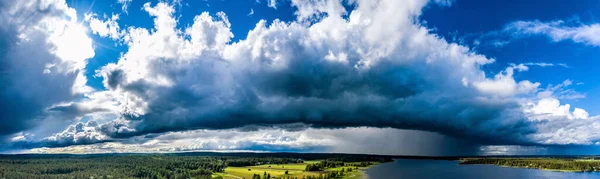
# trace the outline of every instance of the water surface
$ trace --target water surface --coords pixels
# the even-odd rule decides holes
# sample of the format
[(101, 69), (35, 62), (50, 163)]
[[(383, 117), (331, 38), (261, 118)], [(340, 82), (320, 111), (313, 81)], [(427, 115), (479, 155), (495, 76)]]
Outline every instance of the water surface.
[(376, 165), (366, 170), (369, 179), (374, 179), (417, 178), (421, 179), (430, 178), (436, 178), (476, 179), (495, 179), (520, 178), (551, 179), (574, 178), (581, 179), (596, 178), (600, 178), (600, 172), (556, 172), (534, 169), (504, 167), (492, 165), (458, 165), (458, 161), (431, 160), (398, 159), (392, 162)]

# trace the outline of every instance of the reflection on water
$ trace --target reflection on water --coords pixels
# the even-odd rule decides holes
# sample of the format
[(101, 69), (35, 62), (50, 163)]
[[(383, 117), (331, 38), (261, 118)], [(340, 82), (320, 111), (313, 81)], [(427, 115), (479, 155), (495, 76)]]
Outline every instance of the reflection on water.
[(574, 178), (580, 179), (595, 178), (600, 178), (600, 172), (555, 172), (533, 169), (503, 167), (492, 165), (458, 165), (458, 161), (432, 160), (399, 159), (393, 162), (387, 163), (374, 166), (368, 169), (366, 173), (370, 179), (374, 179), (417, 178), (421, 179), (426, 178), (446, 178), (469, 179), (489, 179), (500, 178), (504, 179), (509, 178), (536, 178), (534, 179), (543, 178), (551, 179)]

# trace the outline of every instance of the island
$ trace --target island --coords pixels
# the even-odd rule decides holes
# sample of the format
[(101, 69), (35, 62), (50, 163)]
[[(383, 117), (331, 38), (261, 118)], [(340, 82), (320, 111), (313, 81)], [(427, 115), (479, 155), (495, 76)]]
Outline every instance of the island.
[(463, 165), (474, 164), (489, 164), (501, 166), (512, 167), (527, 168), (547, 170), (553, 171), (568, 172), (593, 172), (600, 171), (600, 160), (596, 158), (584, 157), (542, 157), (538, 158), (522, 157), (509, 157), (505, 158), (500, 157), (500, 158), (461, 158), (459, 164)]

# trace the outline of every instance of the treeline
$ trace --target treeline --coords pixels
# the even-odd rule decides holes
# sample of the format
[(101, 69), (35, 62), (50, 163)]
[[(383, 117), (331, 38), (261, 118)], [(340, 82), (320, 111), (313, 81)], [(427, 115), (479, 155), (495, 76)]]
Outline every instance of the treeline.
[(322, 171), (329, 168), (344, 167), (342, 166), (349, 167), (366, 167), (372, 165), (372, 163), (367, 161), (363, 161), (359, 163), (358, 162), (352, 163), (345, 163), (342, 161), (325, 160), (318, 163), (311, 164), (307, 164), (305, 168), (305, 171)]
[(233, 157), (256, 158), (288, 158), (292, 159), (313, 160), (327, 160), (349, 162), (374, 161), (372, 162), (389, 162), (393, 161), (393, 158), (397, 158), (397, 156), (374, 155), (364, 154), (340, 154), (318, 153), (230, 153), (208, 152), (191, 152), (187, 153), (179, 153), (165, 154), (165, 155), (188, 156), (216, 156)]
[(302, 160), (290, 158), (272, 158), (274, 157), (260, 158), (246, 157), (242, 158), (238, 157), (221, 157), (220, 159), (226, 161), (228, 166), (240, 167), (243, 166), (251, 166), (265, 164), (279, 164), (298, 163), (303, 162)]
[(362, 167), (366, 167), (372, 165), (372, 163), (367, 161), (363, 161), (359, 163), (347, 164), (345, 165), (347, 166)]
[(137, 156), (117, 157), (107, 156), (109, 157), (79, 158), (47, 158), (25, 159), (0, 159), (0, 178), (158, 178), (211, 178), (212, 172), (222, 172), (226, 166), (225, 162), (215, 158), (197, 157), (153, 157), (147, 156), (141, 157)]
[(333, 168), (341, 166), (344, 166), (344, 162), (340, 161), (334, 161), (326, 160), (318, 163), (311, 164), (307, 164), (305, 168), (305, 171), (321, 171), (328, 168)]
[(553, 170), (559, 170), (578, 171), (585, 172), (600, 171), (600, 160), (581, 160), (577, 159), (555, 158), (471, 158), (467, 159), (462, 159), (459, 164), (492, 164), (496, 165), (526, 168), (546, 169)]

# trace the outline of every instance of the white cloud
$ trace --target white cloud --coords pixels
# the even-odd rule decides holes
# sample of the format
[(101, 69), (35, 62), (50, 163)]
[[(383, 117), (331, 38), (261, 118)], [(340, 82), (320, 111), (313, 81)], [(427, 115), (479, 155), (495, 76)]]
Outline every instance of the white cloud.
[(540, 83), (536, 82), (534, 83), (527, 80), (524, 80), (517, 83), (513, 77), (515, 70), (520, 71), (526, 71), (530, 68), (522, 64), (517, 65), (513, 64), (509, 67), (508, 67), (503, 71), (495, 75), (494, 79), (487, 79), (483, 81), (472, 83), (476, 88), (483, 93), (489, 94), (496, 95), (500, 97), (508, 97), (513, 96), (519, 94), (527, 94), (532, 93), (537, 91)]
[(42, 140), (48, 144), (45, 145), (53, 147), (67, 146), (77, 144), (90, 144), (108, 140), (110, 138), (103, 134), (98, 128), (100, 127), (96, 121), (88, 121), (90, 122), (82, 123), (80, 122), (74, 125), (69, 126), (66, 130), (49, 137), (45, 138), (46, 139)]
[(558, 64), (552, 63), (537, 62), (533, 63), (535, 62), (529, 62), (527, 63), (523, 63), (524, 65), (531, 66), (549, 67), (559, 66), (562, 67), (569, 68), (569, 66), (567, 64), (563, 63), (556, 63)]
[(548, 154), (548, 147), (530, 146), (506, 145), (493, 145), (491, 146), (481, 146), (479, 150), (480, 150), (482, 155), (544, 155)]
[(573, 100), (584, 98), (586, 97), (586, 94), (578, 92), (568, 87), (574, 83), (570, 80), (568, 79), (557, 85), (549, 85), (544, 89), (537, 93), (538, 98), (544, 98), (551, 97), (559, 99), (569, 99)]
[(13, 1), (1, 0), (0, 5), (0, 32), (3, 37), (0, 41), (4, 49), (0, 53), (0, 62), (4, 68), (0, 68), (0, 73), (4, 75), (0, 76), (0, 104), (1, 118), (3, 119), (0, 123), (0, 135), (7, 135), (36, 126), (35, 122), (45, 118), (51, 118), (52, 114), (45, 110), (56, 104), (74, 100), (83, 93), (92, 92), (91, 88), (87, 87), (84, 72), (87, 60), (95, 55), (91, 39), (87, 35), (87, 28), (79, 23), (76, 11), (68, 6), (64, 0)]
[(95, 14), (85, 14), (85, 21), (89, 22), (89, 25), (93, 33), (98, 35), (102, 37), (109, 37), (116, 40), (122, 37), (124, 33), (120, 31), (120, 28), (117, 22), (118, 18), (119, 20), (119, 15), (113, 14), (109, 19), (108, 17), (106, 21), (104, 21), (97, 19), (97, 15)]
[(538, 104), (530, 104), (531, 108), (526, 111), (535, 115), (531, 117), (536, 117), (540, 119), (548, 119), (545, 117), (564, 117), (569, 119), (573, 119), (574, 117), (571, 112), (570, 110), (570, 106), (569, 104), (561, 105), (559, 100), (552, 98), (543, 98), (536, 103)]
[(540, 121), (536, 123), (536, 133), (532, 134), (531, 138), (539, 143), (546, 144), (554, 144), (567, 145), (571, 144), (584, 145), (590, 145), (600, 141), (600, 116), (590, 116), (588, 112), (580, 108), (575, 108), (571, 111), (571, 105), (567, 104), (561, 104), (559, 100), (554, 98), (545, 98), (538, 101), (531, 101), (524, 105), (524, 111), (529, 120)]
[(346, 14), (346, 10), (339, 1), (335, 0), (318, 0), (314, 1), (296, 0), (292, 0), (292, 6), (296, 6), (298, 10), (294, 13), (297, 15), (297, 19), (300, 21), (311, 19), (319, 20), (319, 19), (323, 14), (327, 14), (329, 16), (338, 16)]
[(129, 6), (133, 0), (118, 0), (117, 2), (122, 5), (121, 8), (123, 12), (128, 13), (128, 11), (127, 10)]
[(554, 21), (544, 22), (536, 20), (534, 21), (517, 21), (509, 24), (505, 27), (504, 31), (510, 32), (523, 35), (544, 35), (549, 37), (556, 42), (560, 41), (569, 40), (578, 43), (582, 43), (588, 45), (596, 46), (600, 46), (600, 24), (591, 24), (587, 25), (583, 24), (579, 24), (578, 26), (573, 26), (567, 25), (566, 21)]
[(277, 0), (267, 0), (267, 4), (269, 8), (270, 7), (276, 9), (277, 9)]
[(254, 13), (253, 7), (252, 9), (251, 7), (249, 14), (248, 12), (247, 16), (252, 16)]

